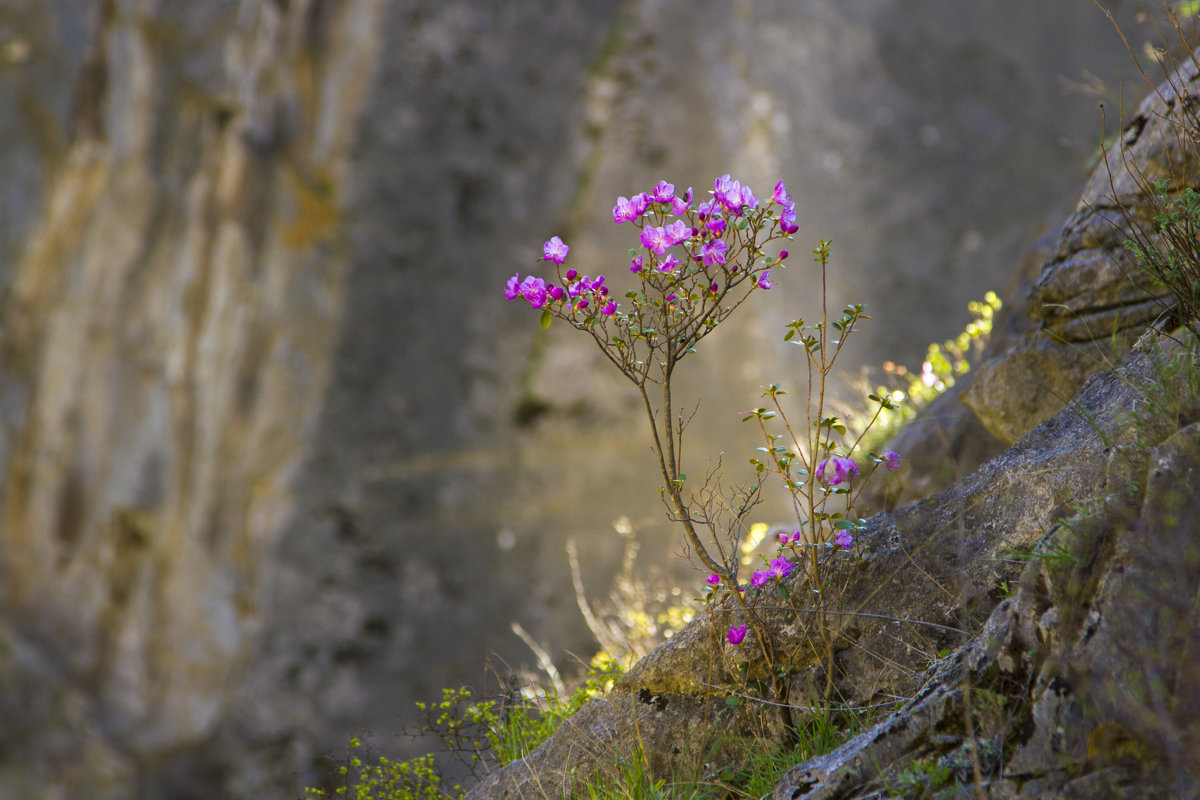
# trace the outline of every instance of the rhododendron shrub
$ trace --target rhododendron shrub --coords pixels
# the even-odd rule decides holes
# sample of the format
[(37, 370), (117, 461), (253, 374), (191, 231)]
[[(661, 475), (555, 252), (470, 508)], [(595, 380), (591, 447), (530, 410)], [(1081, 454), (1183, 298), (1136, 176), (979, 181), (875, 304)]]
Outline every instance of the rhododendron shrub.
[[(785, 268), (788, 251), (781, 246), (798, 230), (795, 204), (782, 181), (764, 201), (747, 186), (725, 174), (715, 180), (708, 199), (697, 203), (692, 187), (679, 194), (674, 185), (660, 180), (651, 191), (618, 198), (611, 212), (614, 224), (633, 226), (638, 246), (628, 250), (628, 289), (621, 291), (602, 274), (588, 275), (568, 263), (571, 248), (557, 235), (545, 242), (542, 255), (553, 275), (511, 276), (504, 289), (507, 299), (523, 299), (540, 314), (543, 328), (557, 319), (591, 336), (605, 358), (634, 384), (642, 400), (663, 482), (660, 490), (670, 518), (681, 526), (689, 553), (706, 573), (704, 600), (736, 608), (742, 623), (729, 626), (724, 636), (729, 646), (748, 647), (747, 626), (754, 632), (753, 643), (768, 663), (776, 696), (782, 699), (786, 690), (774, 651), (774, 640), (746, 595), (750, 588), (787, 593), (784, 581), (801, 563), (819, 603), (824, 569), (835, 558), (854, 558), (863, 521), (852, 518), (855, 498), (878, 464), (894, 470), (900, 457), (892, 451), (879, 456), (857, 453), (857, 442), (842, 442), (847, 430), (837, 418), (824, 415), (825, 382), (845, 340), (867, 316), (862, 306), (849, 306), (832, 322), (824, 306), (829, 244), (821, 240), (813, 253), (820, 268), (822, 318), (812, 326), (799, 319), (788, 325), (785, 339), (803, 347), (808, 355), (808, 402), (803, 411), (812, 424), (793, 429), (779, 400), (786, 393), (778, 383), (763, 390), (774, 406), (742, 413), (745, 420), (757, 419), (767, 444), (766, 457), (750, 459), (755, 478), (740, 488), (723, 492), (714, 468), (701, 480), (690, 483), (682, 464), (682, 440), (687, 421), (672, 396), (672, 379), (680, 362), (695, 351), (697, 345), (754, 293), (775, 289), (770, 272)], [(800, 528), (780, 536), (777, 550), (743, 585), (739, 579), (739, 543), (767, 478), (777, 474), (792, 497)], [(881, 409), (894, 405), (890, 399), (871, 396)], [(774, 432), (769, 421), (779, 417), (784, 433)]]

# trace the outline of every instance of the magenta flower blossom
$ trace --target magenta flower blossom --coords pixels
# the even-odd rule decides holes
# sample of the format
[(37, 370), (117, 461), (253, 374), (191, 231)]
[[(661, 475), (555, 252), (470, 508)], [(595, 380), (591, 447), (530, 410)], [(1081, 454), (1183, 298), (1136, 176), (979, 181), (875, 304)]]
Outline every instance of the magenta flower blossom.
[(779, 261), (781, 261), (785, 260), (788, 256), (788, 251), (783, 249), (780, 253), (779, 257)]
[(710, 285), (709, 290), (714, 295), (719, 292), (719, 286), (717, 282), (714, 282)]
[(712, 216), (705, 223), (705, 227), (713, 233), (719, 235), (722, 233), (727, 226), (727, 221), (718, 216)]
[(770, 574), (780, 578), (784, 577), (794, 568), (784, 555), (770, 560)]
[(562, 301), (564, 294), (563, 288), (556, 286), (550, 286), (548, 293), (550, 298), (556, 301)]
[(546, 305), (548, 292), (546, 284), (543, 279), (528, 275), (520, 285), (520, 293), (530, 304), (533, 309), (538, 309)]
[(843, 530), (838, 530), (835, 536), (835, 541), (837, 545), (845, 549), (849, 549), (853, 545), (854, 539), (852, 535), (846, 530), (842, 529)]
[(728, 173), (714, 180), (713, 197), (730, 212), (740, 207), (741, 191), (741, 183), (732, 179)]
[(720, 210), (720, 205), (716, 199), (711, 199), (701, 204), (697, 207), (697, 214), (702, 219), (718, 215)]
[(719, 239), (707, 241), (700, 249), (700, 255), (705, 266), (713, 266), (725, 263), (726, 257), (727, 246), (725, 242)]
[(675, 245), (683, 242), (692, 237), (692, 229), (682, 220), (677, 220), (663, 229), (665, 234), (669, 241), (670, 245)]
[(674, 185), (668, 183), (664, 180), (660, 180), (654, 189), (652, 195), (655, 202), (662, 203), (671, 202), (674, 198)]
[(791, 235), (798, 231), (798, 227), (796, 224), (797, 215), (794, 203), (788, 203), (784, 208), (780, 216), (780, 228), (783, 233), (787, 235)]
[(641, 243), (644, 247), (658, 255), (663, 255), (668, 247), (675, 243), (671, 239), (665, 228), (661, 227), (647, 226), (641, 231), (640, 238)]
[(710, 586), (715, 587), (719, 585), (721, 580), (719, 575), (715, 574), (710, 574), (706, 579), (706, 583)]
[(747, 185), (741, 188), (741, 204), (735, 213), (739, 216), (741, 216), (743, 206), (744, 207), (753, 207), (758, 205), (758, 199)]
[(727, 639), (730, 644), (737, 645), (743, 642), (746, 635), (747, 629), (745, 625), (739, 626), (732, 626), (727, 635)]
[(727, 174), (715, 180), (713, 194), (715, 199), (729, 212), (737, 216), (741, 216), (743, 207), (757, 205), (757, 199), (749, 187), (743, 187), (739, 181), (731, 180)]
[(793, 202), (785, 187), (784, 182), (780, 181), (776, 185), (770, 202), (773, 203), (786, 206)]
[(772, 570), (762, 570), (753, 572), (751, 579), (751, 585), (755, 587), (762, 587), (767, 583), (774, 574)]
[(899, 467), (900, 461), (900, 455), (894, 451), (886, 451), (880, 456), (888, 472), (892, 471)]
[(778, 534), (778, 539), (781, 545), (785, 545), (789, 544), (790, 540), (790, 534), (784, 532)]
[(544, 244), (543, 252), (544, 254), (544, 260), (553, 262), (560, 265), (564, 262), (570, 250), (569, 246), (565, 245), (560, 237), (554, 236)]
[[(859, 476), (859, 468), (851, 459), (840, 457), (831, 457), (823, 460), (818, 466), (817, 473), (821, 480), (827, 484), (836, 486), (850, 481)], [(833, 472), (832, 476), (829, 475), (828, 466), (832, 466)]]
[(619, 197), (612, 211), (613, 221), (618, 224), (638, 219), (646, 210), (647, 205), (644, 193), (631, 198)]
[(507, 281), (506, 285), (505, 294), (506, 299), (512, 300), (520, 295), (520, 275), (517, 273)]
[(768, 290), (774, 288), (775, 284), (768, 280), (770, 271), (768, 268), (760, 275), (756, 283), (757, 287), (764, 290)]
[(693, 190), (690, 186), (683, 198), (675, 197), (672, 201), (672, 213), (677, 216), (682, 214), (691, 206), (693, 195)]
[(669, 254), (661, 263), (658, 267), (659, 272), (668, 273), (672, 272), (675, 267), (683, 264), (675, 256), (674, 254)]
[(610, 301), (603, 306), (600, 309), (602, 315), (611, 316), (615, 313), (618, 304), (614, 301)]
[(644, 267), (643, 257), (639, 255), (632, 258), (630, 264), (630, 271), (634, 273), (640, 272)]

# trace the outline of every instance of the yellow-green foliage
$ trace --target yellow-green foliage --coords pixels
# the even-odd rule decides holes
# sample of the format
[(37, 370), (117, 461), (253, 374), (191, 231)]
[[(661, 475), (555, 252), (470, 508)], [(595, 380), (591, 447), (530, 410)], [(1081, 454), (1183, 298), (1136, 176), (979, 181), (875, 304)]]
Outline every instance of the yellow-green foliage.
[[(427, 720), (423, 733), (439, 741), (445, 752), (462, 761), (473, 770), (482, 763), (502, 765), (525, 757), (557, 730), (560, 724), (591, 700), (607, 692), (622, 672), (619, 664), (611, 659), (595, 659), (585, 681), (568, 697), (560, 698), (552, 691), (542, 688), (527, 693), (514, 703), (477, 698), (470, 688), (443, 689), (442, 700), (432, 703), (416, 703), (417, 707)], [(360, 738), (351, 738), (333, 783), (337, 786), (332, 790), (308, 787), (305, 795), (312, 800), (459, 800), (466, 792), (461, 786), (444, 782), (434, 753), (400, 761), (374, 755)]]
[[(982, 301), (971, 301), (967, 307), (973, 319), (958, 336), (941, 344), (930, 343), (920, 372), (909, 370), (901, 365), (886, 363), (883, 368), (892, 385), (878, 385), (874, 391), (879, 397), (888, 396), (897, 407), (883, 410), (859, 445), (864, 451), (873, 452), (881, 448), (897, 434), (902, 426), (946, 390), (954, 386), (958, 378), (970, 371), (972, 360), (976, 360), (991, 333), (994, 315), (1003, 304), (995, 292), (988, 291)], [(871, 423), (871, 413), (847, 414), (846, 426), (857, 436)]]
[(311, 798), (325, 800), (331, 797), (359, 800), (445, 800), (462, 797), (466, 792), (459, 785), (445, 786), (438, 772), (433, 753), (403, 761), (392, 761), (383, 756), (373, 757), (359, 738), (352, 738), (349, 743), (347, 757), (338, 771), (340, 785), (331, 794), (321, 789), (307, 788), (306, 795)]

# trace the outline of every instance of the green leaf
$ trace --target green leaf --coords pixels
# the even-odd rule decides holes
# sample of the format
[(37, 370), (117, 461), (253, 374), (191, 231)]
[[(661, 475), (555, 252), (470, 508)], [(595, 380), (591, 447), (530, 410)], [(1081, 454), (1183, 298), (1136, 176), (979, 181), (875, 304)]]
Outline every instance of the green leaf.
[(551, 311), (547, 308), (543, 310), (540, 319), (540, 325), (542, 329), (547, 329), (550, 327), (553, 317)]

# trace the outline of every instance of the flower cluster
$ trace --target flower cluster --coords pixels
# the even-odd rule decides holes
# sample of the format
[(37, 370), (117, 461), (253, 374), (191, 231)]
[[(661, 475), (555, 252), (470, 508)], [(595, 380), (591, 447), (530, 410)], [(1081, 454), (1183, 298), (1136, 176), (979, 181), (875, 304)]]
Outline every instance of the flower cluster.
[(793, 566), (783, 555), (770, 560), (769, 565), (769, 569), (756, 571), (752, 574), (751, 584), (756, 587), (762, 587), (772, 578), (776, 577), (780, 578), (784, 577), (792, 570)]
[(552, 315), (565, 319), (577, 327), (590, 327), (610, 319), (618, 326), (637, 332), (661, 328), (661, 315), (674, 316), (680, 320), (703, 319), (718, 323), (723, 313), (713, 311), (733, 288), (747, 280), (749, 289), (773, 289), (770, 271), (787, 257), (786, 249), (772, 259), (762, 249), (771, 240), (786, 238), (797, 231), (795, 204), (780, 181), (769, 199), (761, 204), (751, 189), (725, 175), (715, 180), (710, 199), (696, 205), (692, 188), (678, 195), (675, 186), (662, 179), (651, 191), (618, 198), (611, 215), (615, 224), (631, 223), (639, 229), (640, 250), (630, 250), (629, 270), (641, 280), (641, 290), (626, 294), (632, 308), (626, 313), (611, 295), (603, 274), (592, 279), (564, 266), (571, 248), (556, 235), (543, 245), (543, 260), (555, 265), (558, 280), (552, 283), (540, 277), (515, 275), (507, 281), (505, 296), (509, 299), (524, 298), (534, 310), (542, 309), (544, 326)]
[[(820, 461), (817, 470), (817, 475), (824, 484), (831, 486), (838, 486), (844, 483), (848, 485), (859, 476), (860, 470), (857, 464), (851, 459), (838, 456), (832, 456)], [(894, 451), (886, 451), (877, 458), (871, 456), (876, 461), (883, 464), (889, 473), (899, 467), (900, 455)]]

